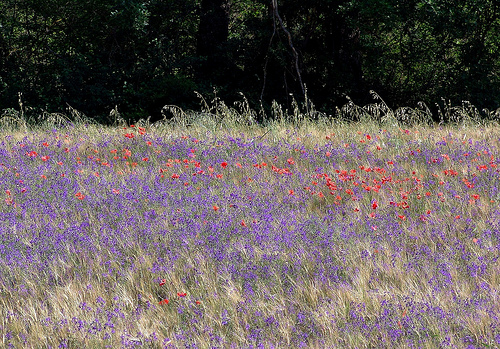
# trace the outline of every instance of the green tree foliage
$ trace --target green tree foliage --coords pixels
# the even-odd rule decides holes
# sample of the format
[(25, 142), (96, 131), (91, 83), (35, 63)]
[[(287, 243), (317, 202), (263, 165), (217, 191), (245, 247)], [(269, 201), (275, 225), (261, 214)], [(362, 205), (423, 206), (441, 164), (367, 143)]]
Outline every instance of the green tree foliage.
[(500, 45), (499, 41), (500, 5), (494, 0), (317, 0), (311, 1), (291, 0), (113, 0), (63, 1), (59, 0), (5, 0), (0, 3), (0, 109), (17, 107), (18, 93), (22, 92), (26, 103), (41, 110), (60, 111), (68, 105), (105, 122), (110, 110), (117, 106), (127, 119), (159, 118), (162, 106), (170, 104), (193, 108), (197, 102), (194, 90), (208, 95), (216, 88), (220, 97), (230, 102), (242, 91), (252, 103), (269, 106), (273, 100), (289, 105), (293, 98), (303, 101), (305, 84), (309, 96), (320, 110), (330, 113), (333, 107), (344, 104), (346, 94), (361, 103), (367, 102), (371, 88), (376, 91), (392, 106), (413, 105), (421, 99), (431, 105), (443, 97), (455, 103), (468, 100), (479, 107), (497, 108), (500, 104), (499, 81)]
[(496, 0), (428, 0), (424, 1), (408, 0), (375, 0), (365, 1), (357, 0), (349, 2), (348, 9), (357, 11), (358, 17), (349, 19), (351, 26), (357, 26), (361, 33), (361, 44), (363, 55), (364, 74), (368, 83), (398, 106), (423, 100), (430, 102), (444, 97), (458, 103), (464, 99), (469, 100), (479, 106), (488, 107), (498, 107), (500, 103), (498, 92), (500, 87), (498, 50), (499, 40), (500, 8)]
[(103, 116), (117, 105), (127, 111), (132, 119), (158, 113), (163, 105), (162, 100), (181, 104), (191, 99), (195, 84), (186, 76), (193, 65), (192, 59), (195, 55), (197, 24), (196, 1), (177, 1), (93, 0), (89, 1), (31, 0), (22, 1), (8, 0), (3, 3), (0, 17), (1, 29), (0, 43), (6, 48), (1, 51), (2, 96), (0, 100), (0, 108), (11, 107), (17, 103), (17, 93), (22, 91), (27, 102), (42, 109), (59, 110), (67, 104), (92, 116)]

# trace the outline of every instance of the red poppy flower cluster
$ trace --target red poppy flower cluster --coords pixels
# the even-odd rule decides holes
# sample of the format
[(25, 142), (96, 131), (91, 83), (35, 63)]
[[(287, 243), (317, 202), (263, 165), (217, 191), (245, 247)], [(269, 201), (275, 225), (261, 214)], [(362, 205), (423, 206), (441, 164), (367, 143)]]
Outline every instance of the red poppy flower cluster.
[[(185, 292), (177, 292), (177, 296), (180, 298), (185, 298), (187, 295), (187, 293)], [(165, 305), (169, 303), (169, 300), (165, 298), (160, 301), (159, 300), (159, 305), (161, 305), (165, 304)], [(159, 283), (159, 286), (164, 286), (166, 283), (166, 279), (162, 279)], [(195, 303), (198, 305), (201, 304), (201, 301), (198, 300), (197, 299)]]

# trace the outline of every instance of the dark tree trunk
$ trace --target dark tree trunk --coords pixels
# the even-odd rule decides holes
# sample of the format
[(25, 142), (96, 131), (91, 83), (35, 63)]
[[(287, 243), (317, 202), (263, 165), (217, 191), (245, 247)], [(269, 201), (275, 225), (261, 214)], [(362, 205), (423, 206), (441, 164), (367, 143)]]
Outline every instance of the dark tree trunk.
[(223, 73), (227, 65), (227, 58), (225, 58), (225, 46), (228, 38), (229, 28), (228, 7), (227, 0), (201, 0), (201, 6), (200, 21), (198, 30), (197, 43), (197, 54), (202, 60), (199, 71), (202, 78), (212, 77), (216, 79), (220, 75), (224, 75)]
[(331, 24), (329, 36), (329, 49), (331, 53), (332, 60), (335, 66), (340, 68), (348, 78), (352, 89), (350, 97), (362, 100), (370, 96), (366, 90), (366, 86), (363, 77), (362, 60), (359, 42), (360, 36), (359, 28), (350, 28), (342, 16), (335, 15)]

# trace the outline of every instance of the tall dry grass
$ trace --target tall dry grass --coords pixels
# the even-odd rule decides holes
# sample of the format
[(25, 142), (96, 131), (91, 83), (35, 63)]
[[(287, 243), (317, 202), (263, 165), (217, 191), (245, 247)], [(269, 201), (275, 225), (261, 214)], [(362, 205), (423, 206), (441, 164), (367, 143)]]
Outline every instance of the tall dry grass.
[[(445, 107), (440, 116), (450, 124), (434, 125), (425, 105), (393, 111), (376, 95), (375, 104), (361, 108), (350, 102), (332, 118), (315, 111), (309, 104), (307, 114), (297, 105), (289, 112), (274, 104), (271, 116), (256, 124), (257, 112), (250, 109), (246, 100), (232, 108), (217, 100), (203, 103), (202, 113), (186, 112), (174, 107), (167, 107), (173, 118), (152, 124), (143, 120), (130, 127), (115, 109), (113, 128), (94, 124), (80, 115), (72, 124), (59, 114), (43, 116), (36, 128), (13, 110), (2, 117), (2, 213), (0, 253), (0, 330), (2, 347), (48, 348), (187, 347), (254, 347), (381, 348), (492, 347), (500, 346), (499, 309), (499, 201), (497, 161), (499, 146), (499, 129), (491, 112), (488, 124), (478, 118), (478, 112), (466, 102), (461, 108)], [(325, 173), (339, 186), (331, 190)], [(287, 167), (294, 175), (278, 173)], [(361, 166), (385, 171), (364, 171)]]

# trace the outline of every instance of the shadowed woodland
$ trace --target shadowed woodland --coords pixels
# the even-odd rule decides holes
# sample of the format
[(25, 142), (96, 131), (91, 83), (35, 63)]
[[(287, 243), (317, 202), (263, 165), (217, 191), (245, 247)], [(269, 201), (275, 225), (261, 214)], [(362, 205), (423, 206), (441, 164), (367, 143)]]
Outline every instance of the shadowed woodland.
[(0, 3), (0, 109), (3, 113), (28, 107), (32, 113), (65, 112), (71, 107), (102, 123), (111, 123), (110, 111), (116, 108), (129, 121), (150, 117), (153, 121), (163, 118), (162, 109), (166, 104), (197, 110), (199, 101), (194, 91), (211, 98), (216, 96), (229, 103), (240, 100), (242, 92), (255, 109), (270, 110), (273, 100), (289, 109), (294, 101), (311, 101), (317, 109), (329, 115), (348, 101), (347, 96), (360, 105), (371, 102), (369, 91), (374, 89), (392, 109), (404, 106), (414, 107), (422, 100), (433, 110), (446, 103), (458, 105), (467, 100), (482, 111), (499, 107), (500, 5), (494, 0), (394, 0), (346, 1), (324, 0), (307, 1), (293, 0), (152, 0), (148, 1), (126, 0), (79, 1), (45, 0), (5, 0)]

